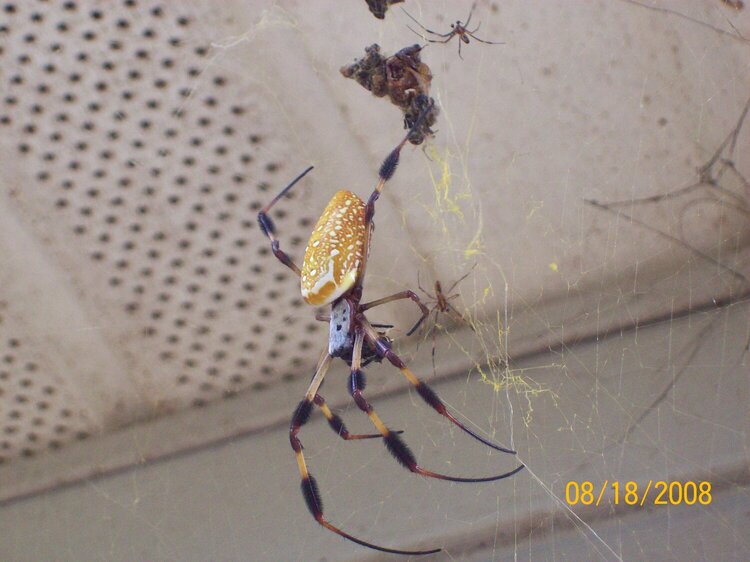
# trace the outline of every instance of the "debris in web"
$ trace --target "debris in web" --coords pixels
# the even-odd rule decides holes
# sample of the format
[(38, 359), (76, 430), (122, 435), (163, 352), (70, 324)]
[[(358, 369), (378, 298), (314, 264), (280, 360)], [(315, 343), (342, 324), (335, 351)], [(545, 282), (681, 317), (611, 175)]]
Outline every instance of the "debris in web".
[[(409, 142), (415, 145), (421, 144), (426, 138), (435, 135), (431, 127), (435, 124), (439, 110), (433, 99), (429, 95), (432, 74), (428, 66), (421, 61), (420, 55), (423, 47), (416, 44), (402, 49), (388, 58), (381, 53), (379, 45), (374, 44), (365, 48), (365, 56), (352, 64), (339, 69), (344, 77), (353, 79), (376, 97), (386, 97), (403, 111), (405, 129), (412, 129), (409, 135)], [(431, 103), (433, 108), (428, 110), (419, 126), (414, 127), (418, 118)]]
[(405, 0), (365, 0), (371, 12), (376, 18), (380, 19), (384, 19), (386, 13), (388, 9), (391, 5), (403, 2)]

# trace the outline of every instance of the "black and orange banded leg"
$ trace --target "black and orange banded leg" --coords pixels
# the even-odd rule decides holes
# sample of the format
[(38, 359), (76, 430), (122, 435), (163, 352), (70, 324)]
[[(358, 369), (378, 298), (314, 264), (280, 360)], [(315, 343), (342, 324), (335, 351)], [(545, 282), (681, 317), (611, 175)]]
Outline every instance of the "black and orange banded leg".
[(375, 212), (375, 203), (379, 198), (384, 186), (394, 175), (399, 163), (400, 153), (412, 133), (419, 128), (426, 117), (434, 107), (434, 101), (422, 110), (407, 134), (401, 141), (388, 155), (384, 160), (381, 165), (378, 173), (379, 179), (377, 184), (367, 201), (365, 209), (365, 227), (368, 238), (365, 244), (365, 248), (369, 248), (369, 238), (372, 230), (371, 226)]
[[(317, 394), (314, 399), (315, 404), (319, 407), (326, 418), (331, 429), (344, 440), (361, 440), (366, 439), (381, 438), (382, 434), (353, 434), (349, 432), (340, 416), (331, 410), (321, 395)], [(398, 431), (394, 433), (402, 433), (402, 431)]]
[[(297, 436), (302, 426), (309, 420), (314, 404), (313, 400), (331, 364), (333, 357), (326, 354), (319, 363), (318, 367), (305, 396), (296, 408), (291, 420), (289, 436), (291, 445), (293, 449), (302, 481), (302, 492), (309, 507), (316, 519), (322, 518), (322, 507), (314, 478), (309, 474), (304, 457), (302, 444)], [(316, 509), (316, 505), (321, 506)]]
[(400, 464), (412, 472), (427, 477), (457, 482), (487, 482), (506, 478), (518, 472), (523, 466), (504, 474), (487, 477), (472, 478), (451, 476), (428, 470), (419, 466), (414, 455), (404, 441), (398, 436), (397, 432), (391, 431), (382, 421), (376, 413), (374, 409), (364, 396), (362, 391), (364, 385), (360, 378), (362, 374), (360, 369), (361, 351), (365, 336), (362, 331), (358, 331), (355, 338), (352, 362), (352, 368), (350, 380), (350, 392), (355, 402), (360, 409), (365, 412), (383, 437), (384, 443), (388, 450)]
[[(362, 323), (367, 341), (375, 348), (380, 356), (386, 359), (393, 365), (400, 370), (413, 386), (421, 398), (436, 411), (472, 437), (490, 447), (505, 453), (516, 454), (513, 450), (505, 448), (491, 442), (464, 425), (449, 411), (437, 394), (415, 375), (397, 355), (392, 350), (389, 342), (379, 336), (375, 330), (363, 318)], [(525, 465), (521, 465), (504, 476), (510, 476), (523, 469)]]
[(309, 472), (307, 468), (303, 452), (303, 447), (298, 435), (301, 428), (309, 419), (315, 403), (315, 398), (333, 359), (331, 355), (325, 355), (321, 361), (304, 398), (298, 405), (292, 417), (290, 425), (290, 442), (296, 458), (301, 478), (301, 490), (309, 511), (320, 525), (346, 539), (366, 547), (383, 552), (406, 555), (416, 555), (431, 554), (439, 551), (440, 549), (417, 551), (410, 551), (386, 548), (369, 543), (353, 536), (336, 527), (326, 520), (323, 514), (323, 506), (317, 482)]
[(285, 195), (308, 173), (314, 168), (310, 166), (293, 180), (265, 207), (258, 213), (257, 219), (262, 232), (268, 237), (271, 242), (272, 251), (276, 258), (299, 276), (301, 273), (300, 269), (284, 251), (280, 247), (280, 243), (275, 234), (275, 225), (268, 214), (273, 206)]

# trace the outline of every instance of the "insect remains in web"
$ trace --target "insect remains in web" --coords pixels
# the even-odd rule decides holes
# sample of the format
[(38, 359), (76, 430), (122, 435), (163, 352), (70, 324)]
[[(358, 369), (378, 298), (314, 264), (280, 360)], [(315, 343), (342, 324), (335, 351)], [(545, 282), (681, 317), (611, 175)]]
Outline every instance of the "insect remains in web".
[(402, 11), (425, 32), (435, 37), (439, 37), (441, 39), (431, 39), (418, 32), (411, 27), (407, 26), (410, 30), (430, 43), (449, 43), (456, 35), (459, 39), (458, 46), (458, 51), (459, 57), (463, 60), (461, 49), (462, 43), (469, 44), (471, 38), (479, 42), (487, 44), (496, 45), (504, 44), (504, 42), (498, 42), (481, 39), (474, 34), (480, 29), (481, 21), (474, 30), (469, 30), (470, 21), (476, 6), (476, 1), (471, 8), (465, 24), (460, 19), (450, 25), (451, 31), (444, 33), (440, 33), (429, 29), (424, 26), (414, 17), (402, 8)]
[(434, 132), (431, 128), (436, 122), (439, 110), (429, 94), (432, 77), (431, 69), (421, 59), (422, 46), (416, 44), (404, 48), (389, 57), (381, 54), (379, 45), (374, 44), (365, 48), (365, 56), (351, 64), (341, 67), (340, 71), (343, 76), (354, 80), (377, 97), (386, 97), (402, 110), (405, 129), (409, 130), (409, 142), (415, 145), (421, 144), (427, 138), (433, 136)]
[(405, 0), (365, 0), (371, 12), (376, 18), (380, 19), (384, 19), (387, 11), (390, 6), (394, 4), (403, 2)]
[[(451, 319), (458, 325), (466, 326), (474, 332), (474, 326), (456, 308), (451, 302), (458, 298), (461, 294), (453, 292), (458, 286), (463, 281), (470, 275), (476, 266), (476, 262), (468, 272), (456, 280), (444, 291), (439, 280), (434, 282), (434, 295), (422, 287), (418, 271), (417, 280), (418, 288), (425, 298), (424, 302), (431, 311), (423, 324), (424, 332), (424, 340), (430, 337), (432, 341), (431, 358), (434, 375), (436, 371), (436, 331), (443, 328), (439, 317), (444, 316)], [(407, 332), (407, 336), (413, 334), (419, 326), (417, 325)]]
[[(344, 440), (368, 440), (381, 437), (386, 448), (400, 465), (417, 475), (449, 481), (479, 483), (508, 478), (524, 468), (523, 463), (508, 472), (484, 477), (458, 477), (431, 471), (419, 465), (415, 456), (396, 431), (391, 430), (380, 418), (364, 395), (365, 385), (363, 367), (366, 362), (386, 360), (403, 374), (425, 403), (471, 437), (493, 449), (512, 455), (516, 452), (492, 442), (460, 422), (434, 391), (412, 372), (404, 361), (393, 351), (391, 341), (368, 320), (365, 314), (369, 309), (395, 301), (410, 299), (420, 308), (422, 322), (429, 314), (430, 310), (413, 291), (407, 290), (362, 304), (365, 267), (371, 244), (376, 203), (384, 186), (396, 171), (402, 149), (409, 139), (408, 133), (383, 161), (379, 171), (379, 180), (366, 202), (350, 191), (340, 191), (334, 194), (312, 232), (301, 268), (281, 248), (274, 224), (269, 215), (271, 208), (291, 190), (313, 167), (308, 168), (280, 192), (258, 215), (259, 228), (269, 238), (274, 256), (300, 277), (303, 300), (314, 306), (330, 306), (330, 313), (318, 317), (329, 321), (329, 338), (307, 391), (292, 415), (289, 436), (300, 474), (302, 494), (310, 512), (320, 525), (346, 539), (366, 547), (383, 552), (406, 555), (425, 555), (441, 551), (436, 549), (410, 551), (379, 546), (356, 537), (336, 527), (325, 517), (318, 485), (308, 469), (299, 432), (310, 417), (314, 408), (319, 407), (332, 429)], [(358, 408), (367, 415), (378, 432), (373, 434), (351, 434), (340, 417), (332, 411), (320, 393), (320, 389), (333, 358), (342, 358), (350, 367), (348, 389)], [(413, 126), (420, 127), (424, 118), (433, 108), (429, 105)]]

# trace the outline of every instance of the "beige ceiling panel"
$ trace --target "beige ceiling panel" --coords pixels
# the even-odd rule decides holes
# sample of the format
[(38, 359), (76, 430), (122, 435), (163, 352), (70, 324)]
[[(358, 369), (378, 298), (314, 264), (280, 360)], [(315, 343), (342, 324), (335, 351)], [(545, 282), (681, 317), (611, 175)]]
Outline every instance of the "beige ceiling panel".
[[(45, 414), (45, 422), (28, 444), (38, 405), (32, 399), (4, 409), (4, 454), (43, 447), (75, 434), (56, 435), (55, 427), (70, 417), (83, 432), (99, 431), (252, 387), (258, 389), (304, 370), (315, 362), (319, 325), (296, 315), (300, 300), (293, 275), (263, 258), (270, 253), (255, 224), (254, 214), (286, 180), (290, 150), (280, 131), (278, 115), (267, 111), (261, 87), (250, 79), (212, 64), (213, 49), (196, 22), (210, 16), (207, 4), (202, 12), (160, 5), (110, 8), (110, 3), (72, 3), (56, 7), (17, 3), (5, 13), (8, 28), (3, 41), (4, 98), (2, 147), (5, 247), (3, 296), (12, 322), (4, 322), (2, 343), (13, 342), (38, 364), (32, 387), (72, 394), (74, 404)], [(292, 201), (278, 221), (292, 250), (299, 252), (315, 213)], [(20, 399), (14, 388), (25, 383), (21, 357), (3, 380), (4, 400)]]

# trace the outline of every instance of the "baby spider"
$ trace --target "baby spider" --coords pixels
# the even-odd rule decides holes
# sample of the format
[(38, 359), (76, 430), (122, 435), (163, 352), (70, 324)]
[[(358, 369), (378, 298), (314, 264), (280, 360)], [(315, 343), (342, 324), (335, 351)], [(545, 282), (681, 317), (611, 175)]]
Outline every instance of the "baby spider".
[[(363, 363), (368, 360), (386, 360), (400, 371), (428, 405), (473, 438), (494, 449), (511, 454), (516, 453), (491, 442), (460, 422), (433, 390), (417, 377), (392, 349), (390, 340), (377, 331), (365, 316), (366, 311), (377, 306), (402, 299), (410, 299), (418, 305), (424, 319), (430, 312), (413, 291), (403, 291), (371, 302), (361, 303), (365, 268), (372, 238), (375, 205), (385, 184), (395, 173), (401, 150), (409, 138), (408, 134), (391, 152), (380, 167), (378, 183), (366, 202), (350, 191), (339, 191), (334, 195), (316, 224), (306, 249), (301, 268), (281, 249), (269, 211), (312, 168), (308, 168), (279, 193), (257, 216), (262, 231), (270, 239), (273, 255), (300, 277), (302, 297), (310, 304), (317, 306), (330, 305), (328, 344), (320, 359), (307, 391), (292, 416), (289, 435), (301, 478), (302, 493), (309, 510), (317, 522), (328, 530), (363, 546), (384, 552), (407, 555), (419, 555), (435, 553), (441, 549), (409, 551), (383, 547), (362, 540), (336, 527), (324, 517), (321, 497), (315, 480), (308, 471), (299, 434), (301, 428), (309, 419), (315, 406), (321, 409), (329, 424), (344, 440), (367, 439), (371, 435), (351, 435), (345, 428), (342, 421), (328, 407), (319, 390), (334, 358), (341, 358), (350, 366), (349, 391), (359, 409), (367, 415), (377, 430), (376, 436), (382, 438), (386, 448), (402, 466), (414, 473), (427, 477), (458, 482), (486, 482), (509, 477), (521, 470), (524, 465), (502, 474), (477, 478), (450, 476), (423, 468), (403, 440), (382, 421), (364, 395)], [(421, 116), (415, 126), (420, 126)]]
[[(443, 291), (440, 281), (436, 280), (434, 284), (434, 296), (421, 286), (418, 273), (417, 285), (422, 294), (428, 299), (424, 302), (430, 309), (430, 316), (425, 324), (425, 339), (432, 335), (432, 349), (431, 353), (433, 369), (434, 374), (436, 370), (435, 361), (436, 346), (435, 341), (435, 329), (440, 327), (439, 320), (441, 314), (450, 317), (459, 324), (467, 325), (474, 332), (473, 327), (459, 311), (449, 302), (459, 297), (458, 293), (452, 294), (452, 291), (464, 280), (468, 277), (476, 266), (476, 262), (469, 271), (451, 284), (447, 291)], [(418, 327), (417, 323), (406, 335), (412, 335)]]
[[(470, 37), (482, 43), (497, 45), (505, 43), (484, 40), (479, 38), (474, 35), (478, 30), (481, 25), (481, 21), (475, 29), (470, 31), (468, 28), (476, 3), (472, 5), (469, 15), (465, 24), (458, 20), (453, 24), (450, 25), (451, 31), (444, 34), (431, 30), (425, 27), (402, 7), (402, 11), (426, 32), (442, 39), (431, 39), (423, 37), (426, 41), (433, 43), (447, 43), (455, 36), (459, 36), (458, 51), (459, 57), (463, 60), (461, 53), (461, 47), (462, 43), (470, 44), (469, 36)], [(422, 36), (422, 35), (410, 27), (408, 28), (416, 34)]]

